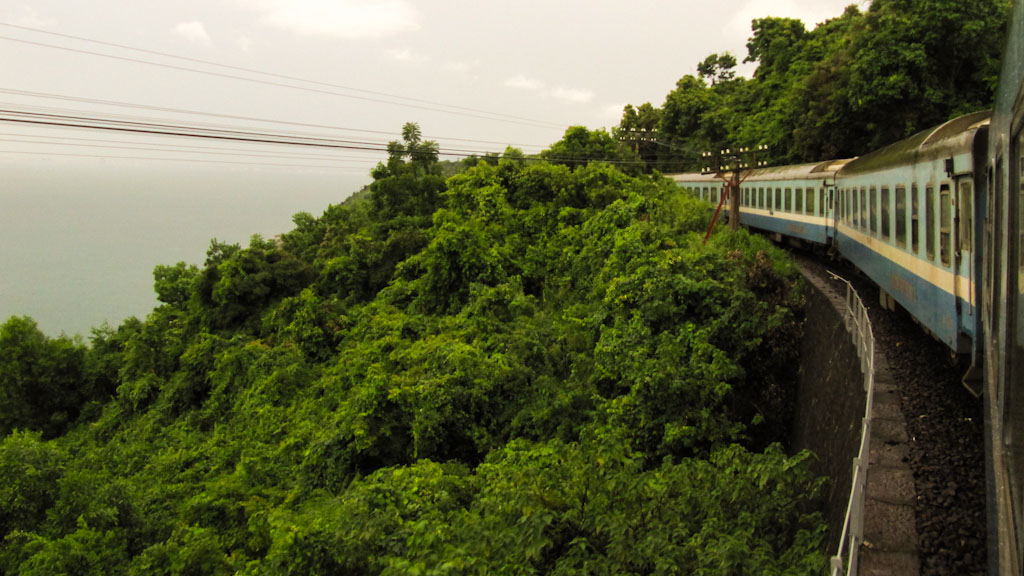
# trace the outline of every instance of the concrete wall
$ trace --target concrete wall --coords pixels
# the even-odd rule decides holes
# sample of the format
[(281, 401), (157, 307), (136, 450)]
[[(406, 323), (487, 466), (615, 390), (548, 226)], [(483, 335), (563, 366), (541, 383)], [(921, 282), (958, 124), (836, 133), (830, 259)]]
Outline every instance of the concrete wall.
[(809, 274), (804, 275), (813, 288), (807, 293), (807, 307), (802, 344), (797, 404), (794, 416), (792, 447), (794, 451), (809, 449), (818, 455), (815, 471), (831, 479), (827, 510), (830, 533), (829, 555), (835, 553), (844, 520), (852, 482), (852, 462), (859, 450), (862, 418), (865, 412), (866, 395), (863, 376), (856, 350), (844, 325), (842, 312), (845, 296), (845, 284), (836, 282), (834, 286)]

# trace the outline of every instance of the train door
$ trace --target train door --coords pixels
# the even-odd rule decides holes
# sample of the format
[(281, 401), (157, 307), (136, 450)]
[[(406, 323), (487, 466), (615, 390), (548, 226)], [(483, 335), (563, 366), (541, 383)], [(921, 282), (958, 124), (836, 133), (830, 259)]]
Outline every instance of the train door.
[(826, 239), (836, 238), (837, 211), (835, 204), (836, 188), (834, 184), (828, 185), (827, 182), (823, 182), (823, 187), (819, 189), (819, 204), (826, 223)]
[(974, 332), (973, 324), (977, 314), (975, 310), (977, 303), (975, 296), (974, 281), (974, 217), (975, 195), (974, 179), (970, 176), (957, 180), (956, 216), (955, 221), (956, 235), (954, 251), (956, 265), (955, 270), (959, 278), (964, 278), (966, 282), (959, 295), (969, 304), (962, 310), (963, 316), (962, 322)]

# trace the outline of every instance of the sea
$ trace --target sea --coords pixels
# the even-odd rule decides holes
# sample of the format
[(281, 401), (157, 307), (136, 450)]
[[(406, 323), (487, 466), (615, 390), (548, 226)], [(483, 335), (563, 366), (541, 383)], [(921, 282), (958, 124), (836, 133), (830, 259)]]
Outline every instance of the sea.
[(80, 335), (88, 340), (93, 329), (106, 324), (115, 327), (129, 317), (145, 318), (156, 305), (152, 273), (156, 265), (183, 262), (202, 266), (211, 240), (247, 245), (253, 234), (269, 238), (293, 229), (292, 216), (302, 211), (319, 217), (329, 205), (339, 203), (370, 181), (368, 174), (290, 168), (173, 166), (108, 162), (0, 162), (0, 323), (13, 316), (30, 316), (48, 337)]

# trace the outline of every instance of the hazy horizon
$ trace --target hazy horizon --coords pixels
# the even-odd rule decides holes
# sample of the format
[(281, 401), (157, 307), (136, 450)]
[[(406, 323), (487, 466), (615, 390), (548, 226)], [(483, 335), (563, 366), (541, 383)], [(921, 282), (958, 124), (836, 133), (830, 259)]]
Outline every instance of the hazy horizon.
[(152, 272), (156, 265), (180, 262), (202, 265), (211, 239), (246, 245), (253, 233), (268, 237), (292, 230), (291, 217), (300, 210), (318, 216), (331, 204), (339, 203), (358, 189), (341, 189), (337, 175), (312, 171), (266, 171), (255, 168), (221, 169), (157, 166), (100, 166), (42, 162), (19, 166), (4, 165), (4, 183), (0, 188), (0, 282), (0, 317), (4, 322), (11, 316), (31, 316), (48, 336), (80, 334), (88, 339), (91, 330), (105, 322), (115, 326), (132, 315), (143, 319), (156, 304)]

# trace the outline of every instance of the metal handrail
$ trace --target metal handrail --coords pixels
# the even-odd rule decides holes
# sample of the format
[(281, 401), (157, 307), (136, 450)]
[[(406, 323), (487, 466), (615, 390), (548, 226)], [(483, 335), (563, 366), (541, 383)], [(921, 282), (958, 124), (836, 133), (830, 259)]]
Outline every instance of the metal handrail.
[(845, 564), (847, 576), (858, 575), (859, 550), (863, 540), (865, 490), (869, 459), (874, 383), (874, 338), (867, 310), (859, 296), (848, 281), (829, 271), (831, 278), (844, 282), (847, 286), (844, 315), (844, 323), (851, 336), (861, 362), (866, 398), (865, 413), (862, 422), (862, 434), (859, 452), (853, 463), (853, 481), (842, 533), (836, 555), (831, 558), (831, 576), (841, 576)]

